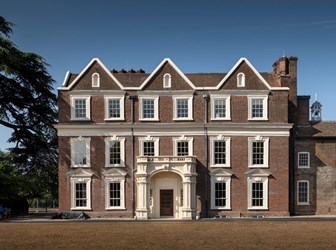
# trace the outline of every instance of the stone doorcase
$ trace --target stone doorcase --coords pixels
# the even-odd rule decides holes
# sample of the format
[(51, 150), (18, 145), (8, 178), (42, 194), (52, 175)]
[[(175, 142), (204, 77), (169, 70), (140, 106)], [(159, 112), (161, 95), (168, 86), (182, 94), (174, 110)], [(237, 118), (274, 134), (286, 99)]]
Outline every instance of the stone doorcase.
[(152, 176), (162, 172), (168, 172), (177, 174), (182, 178), (183, 194), (183, 203), (179, 213), (173, 218), (180, 219), (196, 219), (196, 175), (197, 177), (196, 168), (196, 157), (192, 156), (173, 157), (171, 156), (155, 156), (151, 157), (143, 156), (139, 156), (137, 159), (137, 170), (136, 174), (137, 186), (137, 198), (136, 219), (145, 220), (151, 218), (150, 199), (150, 185)]

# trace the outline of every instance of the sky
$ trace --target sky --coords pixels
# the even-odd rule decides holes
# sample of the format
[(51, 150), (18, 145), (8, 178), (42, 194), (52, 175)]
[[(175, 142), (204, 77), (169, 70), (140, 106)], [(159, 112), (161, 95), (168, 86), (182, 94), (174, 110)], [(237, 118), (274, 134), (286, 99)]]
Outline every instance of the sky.
[[(228, 72), (241, 57), (246, 57), (259, 72), (272, 72), (272, 63), (283, 56), (298, 56), (298, 95), (311, 95), (311, 104), (316, 98), (322, 105), (322, 120), (336, 120), (335, 104), (336, 80), (333, 74), (336, 70), (336, 1), (332, 0), (252, 0), (229, 1), (223, 0), (172, 0), (166, 1), (154, 0), (97, 0), (93, 1), (81, 0), (32, 0), (28, 1), (16, 0), (0, 0), (0, 15), (15, 24), (10, 38), (21, 50), (34, 52), (42, 56), (50, 66), (48, 70), (55, 81), (55, 91), (62, 83), (67, 70), (79, 74), (92, 58), (97, 57), (109, 68), (123, 69), (143, 69), (151, 73), (164, 58), (170, 58), (184, 73), (201, 72)], [(7, 142), (11, 132), (0, 125), (0, 149), (4, 150), (10, 146)]]

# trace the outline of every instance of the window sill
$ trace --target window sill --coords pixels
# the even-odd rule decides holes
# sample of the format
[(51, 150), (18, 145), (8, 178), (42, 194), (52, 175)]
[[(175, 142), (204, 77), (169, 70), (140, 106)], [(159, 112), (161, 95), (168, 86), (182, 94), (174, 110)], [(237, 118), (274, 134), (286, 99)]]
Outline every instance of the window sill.
[(309, 203), (298, 203), (296, 204), (302, 206), (300, 205), (308, 206), (312, 204)]
[(231, 168), (231, 166), (229, 165), (210, 165), (211, 168)]
[(122, 118), (106, 118), (103, 120), (108, 121), (123, 121), (126, 119)]
[(211, 207), (212, 210), (224, 210), (222, 211), (226, 210), (224, 211), (229, 211), (232, 209), (229, 207), (225, 208), (227, 207)]
[(259, 211), (260, 210), (264, 211), (269, 210), (267, 207), (252, 207), (248, 208), (248, 210)]
[(147, 122), (156, 121), (161, 121), (159, 119), (155, 118), (140, 118), (139, 121), (143, 121), (146, 122), (149, 121)]
[(255, 168), (259, 169), (260, 168), (269, 168), (269, 166), (267, 165), (249, 165), (248, 168), (253, 168), (251, 169)]
[(116, 164), (114, 165), (105, 165), (106, 168), (120, 168), (118, 167), (123, 168), (126, 166), (122, 164)]
[(229, 121), (232, 119), (229, 117), (227, 118), (211, 118), (212, 121)]
[(71, 121), (91, 121), (91, 119), (89, 118), (71, 118)]
[(268, 118), (248, 118), (248, 121), (268, 121)]
[(105, 208), (105, 210), (110, 211), (116, 211), (117, 210), (124, 211), (127, 209), (124, 207), (115, 207), (117, 208), (112, 207), (109, 207)]
[(91, 211), (93, 209), (89, 208), (81, 207), (77, 207), (73, 208), (72, 206), (71, 210), (74, 211), (85, 211), (83, 210), (87, 211)]
[(71, 168), (89, 168), (92, 166), (88, 165), (71, 165)]
[(175, 118), (172, 120), (177, 121), (193, 121), (193, 118)]

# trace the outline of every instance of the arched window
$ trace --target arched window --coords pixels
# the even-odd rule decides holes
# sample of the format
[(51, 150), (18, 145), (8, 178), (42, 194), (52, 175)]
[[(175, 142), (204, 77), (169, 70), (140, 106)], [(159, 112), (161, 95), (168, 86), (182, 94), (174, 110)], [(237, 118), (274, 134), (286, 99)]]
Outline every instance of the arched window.
[(166, 88), (170, 88), (171, 86), (171, 75), (167, 73), (167, 74), (164, 75), (163, 80), (163, 87)]
[(100, 83), (100, 77), (98, 73), (94, 73), (93, 75), (92, 73), (92, 87), (99, 87)]
[(237, 76), (237, 86), (240, 87), (245, 87), (245, 74), (243, 73), (239, 73)]

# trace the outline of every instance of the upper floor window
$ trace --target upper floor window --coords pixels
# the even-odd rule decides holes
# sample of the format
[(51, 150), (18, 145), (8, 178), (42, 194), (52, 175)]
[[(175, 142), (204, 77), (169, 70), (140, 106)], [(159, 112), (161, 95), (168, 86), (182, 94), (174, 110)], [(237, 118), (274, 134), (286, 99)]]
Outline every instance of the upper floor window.
[(212, 120), (230, 120), (230, 96), (211, 96), (211, 115)]
[(309, 205), (309, 181), (305, 180), (301, 180), (297, 182), (297, 204), (300, 205)]
[(124, 167), (125, 165), (125, 153), (124, 155), (125, 147), (125, 138), (121, 138), (114, 136), (115, 137), (105, 138), (105, 149), (106, 167)]
[(193, 154), (193, 138), (189, 138), (182, 136), (181, 137), (175, 138), (173, 138), (174, 146), (173, 150), (175, 156), (192, 156)]
[(251, 120), (267, 120), (268, 118), (268, 104), (267, 106), (268, 97), (266, 96), (249, 96), (248, 99), (248, 119)]
[(299, 152), (298, 155), (298, 168), (309, 168), (310, 166), (310, 156), (309, 152)]
[(74, 120), (89, 120), (90, 118), (90, 96), (71, 96), (71, 119)]
[(174, 120), (191, 120), (193, 119), (193, 115), (192, 96), (180, 97), (181, 96), (177, 97), (176, 96), (174, 97), (173, 98), (173, 114)]
[(158, 96), (154, 97), (150, 96), (146, 97), (142, 96), (140, 98), (139, 96), (140, 106), (140, 120), (158, 120), (158, 114), (159, 98)]
[(163, 76), (163, 87), (166, 88), (170, 88), (171, 86), (171, 75), (167, 73)]
[(72, 167), (89, 167), (90, 165), (90, 138), (86, 138), (81, 137), (77, 138), (71, 138), (71, 162)]
[(259, 136), (251, 138), (248, 138), (248, 142), (249, 146), (248, 145), (249, 155), (249, 167), (258, 167), (267, 168), (268, 166), (269, 145), (269, 138), (264, 138)]
[(124, 96), (105, 96), (105, 120), (124, 120)]
[(239, 73), (237, 76), (237, 87), (245, 87), (245, 74), (243, 73)]
[(99, 87), (100, 85), (100, 75), (98, 73), (94, 73), (93, 75), (92, 73), (92, 87)]
[(217, 136), (219, 137), (212, 137), (211, 140), (211, 166), (214, 167), (229, 167), (230, 165), (230, 138), (225, 138), (221, 136)]
[(159, 139), (158, 137), (154, 138), (150, 136), (146, 136), (148, 137), (139, 138), (139, 142), (140, 148), (139, 147), (140, 155), (143, 156), (158, 156), (159, 154)]

